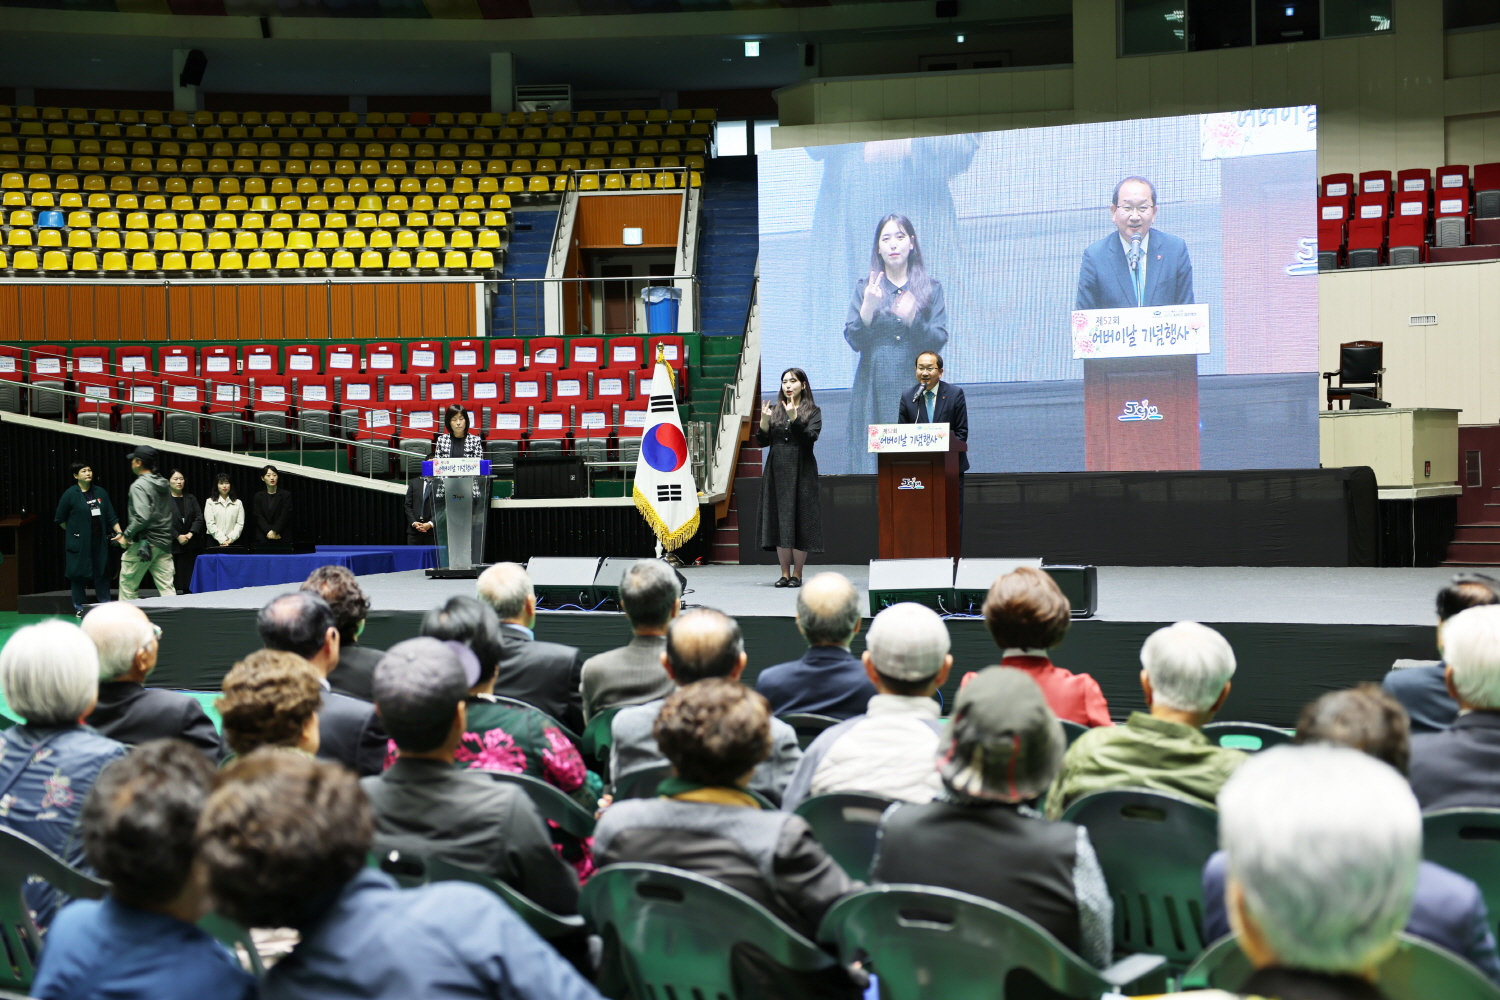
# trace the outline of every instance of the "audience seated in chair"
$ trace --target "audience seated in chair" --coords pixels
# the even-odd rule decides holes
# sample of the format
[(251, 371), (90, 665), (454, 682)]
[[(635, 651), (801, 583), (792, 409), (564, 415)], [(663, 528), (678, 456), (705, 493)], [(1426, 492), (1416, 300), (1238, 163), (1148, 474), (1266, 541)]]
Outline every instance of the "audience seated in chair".
[(100, 663), (99, 700), (85, 722), (104, 735), (130, 746), (165, 738), (176, 738), (192, 744), (217, 764), (223, 753), (222, 739), (198, 700), (188, 695), (144, 686), (144, 682), (155, 666), (160, 649), (160, 631), (138, 607), (127, 602), (112, 602), (94, 607), (82, 620), (83, 632), (95, 643)]
[[(1408, 933), (1425, 939), (1469, 960), (1493, 980), (1500, 982), (1500, 958), (1480, 887), (1470, 879), (1425, 859), (1418, 868), (1412, 911), (1405, 928)], [(1345, 745), (1364, 752), (1405, 774), (1408, 768), (1410, 751), (1409, 721), (1400, 704), (1372, 683), (1328, 693), (1304, 709), (1297, 727), (1296, 743)], [(1231, 933), (1224, 898), (1227, 857), (1221, 850), (1210, 857), (1203, 874), (1204, 936), (1210, 942)]]
[(849, 647), (862, 623), (859, 592), (847, 578), (835, 572), (823, 572), (809, 579), (798, 592), (796, 622), (809, 647), (800, 659), (767, 668), (756, 679), (756, 689), (768, 699), (775, 715), (814, 714), (843, 720), (865, 713), (870, 698), (877, 693), (859, 657), (850, 654)]
[(574, 733), (581, 733), (584, 723), (581, 688), (582, 656), (575, 647), (535, 640), (536, 596), (529, 576), (523, 567), (513, 563), (498, 563), (486, 569), (477, 581), (477, 597), (495, 610), (502, 624), (502, 652), (493, 693), (526, 702), (556, 719)]
[(223, 772), (199, 823), (199, 847), (218, 912), (250, 928), (297, 928), (301, 941), (271, 968), (261, 985), (260, 1000), (310, 1000), (336, 994), (378, 1000), (441, 1000), (499, 995), (534, 1000), (596, 1000), (598, 993), (493, 893), (470, 883), (442, 882), (402, 891), (388, 874), (365, 866), (373, 841), (374, 818), (354, 775), (335, 764), (299, 755), (261, 751), (239, 760)]
[(361, 784), (370, 802), (376, 825), (375, 848), (437, 856), (455, 865), (493, 876), (555, 914), (577, 913), (578, 884), (575, 874), (554, 850), (546, 824), (521, 788), (496, 781), (488, 775), (454, 768), (454, 753), (465, 731), (466, 697), (481, 669), (472, 651), (460, 642), (423, 637), (400, 642), (384, 655), (375, 677), (375, 704), (387, 731), (399, 749), (399, 757), (382, 775), (364, 778)]
[[(1382, 681), (1383, 688), (1403, 705), (1410, 719), (1412, 734), (1443, 731), (1458, 717), (1460, 707), (1448, 690), (1445, 677), (1445, 662), (1439, 660), (1427, 662), (1403, 661), (1413, 665), (1394, 667)], [(1437, 596), (1437, 645), (1440, 655), (1443, 649), (1443, 628), (1446, 621), (1467, 608), (1500, 603), (1500, 582), (1484, 574), (1471, 573), (1457, 575)]]
[(1090, 963), (1102, 969), (1111, 963), (1113, 904), (1086, 828), (1044, 819), (1030, 804), (1045, 792), (1060, 767), (1066, 744), (1062, 729), (1036, 683), (1023, 672), (993, 667), (981, 671), (961, 690), (937, 760), (944, 791), (931, 803), (899, 805), (888, 810), (882, 819), (871, 881), (935, 886), (982, 896), (1031, 918)]
[(244, 756), (263, 747), (277, 748), (316, 755), (319, 749), (320, 727), (318, 714), (324, 694), (318, 672), (297, 654), (271, 650), (259, 650), (236, 663), (222, 681), (223, 695), (214, 703), (223, 724), (224, 737), (233, 758)]
[(307, 590), (279, 596), (262, 608), (256, 624), (265, 648), (293, 653), (307, 660), (319, 673), (324, 693), (318, 715), (320, 728), (318, 756), (338, 762), (361, 775), (379, 774), (384, 767), (387, 740), (370, 703), (332, 691), (327, 679), (339, 664), (341, 640), (334, 612), (323, 598)]
[(1050, 575), (1033, 567), (1021, 567), (993, 581), (982, 609), (988, 631), (1002, 652), (1001, 666), (1027, 671), (1043, 692), (1052, 710), (1060, 719), (1091, 727), (1112, 725), (1107, 703), (1097, 681), (1089, 674), (1075, 674), (1051, 663), (1049, 651), (1063, 642), (1071, 620), (1070, 603)]
[(619, 586), (619, 603), (631, 626), (633, 637), (625, 646), (589, 657), (582, 665), (582, 711), (586, 720), (609, 708), (636, 705), (665, 698), (676, 686), (661, 664), (668, 624), (681, 610), (681, 590), (676, 571), (661, 559), (640, 559), (625, 572)]
[(1442, 626), (1446, 684), (1461, 712), (1447, 730), (1415, 735), (1412, 740), (1410, 775), (1412, 788), (1424, 811), (1457, 808), (1500, 808), (1500, 605), (1473, 607), (1448, 619)]
[(932, 610), (910, 602), (887, 607), (875, 617), (868, 632), (863, 664), (878, 693), (869, 700), (867, 711), (821, 733), (808, 748), (784, 795), (785, 807), (791, 810), (808, 797), (836, 792), (865, 792), (901, 801), (928, 802), (941, 790), (942, 784), (933, 762), (942, 729), (939, 706), (932, 696), (945, 681), (951, 668), (950, 638), (943, 620)]
[(366, 701), (373, 699), (373, 673), (383, 654), (381, 650), (359, 645), (358, 639), (365, 625), (371, 603), (360, 587), (354, 574), (346, 567), (329, 565), (316, 568), (299, 589), (317, 594), (325, 600), (333, 611), (340, 637), (339, 654), (337, 664), (327, 678), (331, 691)]
[[(127, 753), (127, 747), (83, 724), (97, 700), (99, 661), (94, 643), (74, 624), (56, 619), (18, 629), (0, 652), (0, 686), (10, 709), (28, 721), (0, 733), (0, 792), (4, 798), (4, 825), (34, 840), (74, 867), (86, 867), (83, 849), (74, 829), (86, 795), (106, 765)], [(40, 928), (47, 928), (58, 905), (58, 893), (43, 881), (27, 884), (24, 894)]]
[(1217, 632), (1196, 622), (1180, 622), (1152, 633), (1141, 649), (1141, 680), (1149, 713), (1133, 712), (1124, 726), (1093, 729), (1079, 736), (1066, 752), (1061, 771), (1047, 794), (1047, 817), (1057, 819), (1071, 802), (1090, 792), (1126, 787), (1163, 790), (1195, 798), (1212, 807), (1223, 781), (1247, 758), (1243, 752), (1216, 746), (1200, 731), (1228, 698), (1236, 657), (1227, 641)]
[(97, 874), (110, 882), (110, 895), (102, 900), (76, 900), (63, 908), (51, 926), (30, 993), (40, 1000), (106, 996), (123, 1000), (185, 1000), (254, 998), (257, 985), (221, 944), (195, 925), (210, 910), (204, 871), (195, 859), (194, 830), (212, 788), (215, 769), (201, 752), (180, 741), (165, 739), (145, 744), (103, 770), (84, 801), (80, 827), (85, 854)]
[(523, 705), (497, 700), (492, 693), (502, 648), (501, 625), (493, 609), (475, 598), (458, 595), (425, 615), (421, 629), (422, 635), (465, 644), (478, 662), (478, 674), (468, 693), (465, 729), (455, 753), (455, 766), (466, 769), (520, 773), (545, 781), (571, 795), (591, 811), (596, 808), (603, 786), (600, 777), (588, 771), (581, 754), (557, 721), (540, 710)]
[[(738, 682), (748, 660), (739, 623), (717, 610), (704, 608), (687, 612), (670, 621), (662, 663), (673, 682), (684, 687), (709, 679), (726, 679)], [(636, 771), (664, 765), (667, 761), (653, 734), (664, 700), (624, 708), (614, 716), (611, 728), (611, 773), (617, 782)], [(768, 724), (772, 743), (769, 753), (756, 768), (747, 787), (774, 804), (781, 804), (784, 790), (802, 755), (794, 729), (774, 716)]]
[[(753, 770), (769, 753), (771, 717), (766, 699), (734, 679), (708, 679), (682, 687), (666, 699), (655, 725), (655, 738), (672, 764), (674, 776), (661, 784), (661, 798), (618, 801), (603, 812), (595, 831), (593, 846), (597, 866), (626, 862), (662, 864), (710, 877), (746, 894), (806, 936), (813, 936), (825, 911), (842, 896), (864, 884), (850, 879), (818, 843), (804, 819), (778, 810), (746, 788)], [(859, 996), (843, 969), (834, 967), (832, 981), (822, 983), (821, 995)], [(763, 964), (750, 956), (737, 955), (732, 958), (762, 972), (747, 972), (748, 979), (767, 974)]]
[[(1299, 1000), (1379, 1000), (1384, 996), (1372, 981), (1375, 969), (1395, 948), (1411, 907), (1421, 853), (1421, 811), (1404, 779), (1388, 765), (1346, 746), (1279, 746), (1255, 755), (1227, 781), (1219, 797), (1221, 839), (1228, 857), (1227, 907), (1240, 946), (1256, 970), (1242, 988), (1242, 996)], [(1174, 994), (1206, 1000), (1222, 993)]]

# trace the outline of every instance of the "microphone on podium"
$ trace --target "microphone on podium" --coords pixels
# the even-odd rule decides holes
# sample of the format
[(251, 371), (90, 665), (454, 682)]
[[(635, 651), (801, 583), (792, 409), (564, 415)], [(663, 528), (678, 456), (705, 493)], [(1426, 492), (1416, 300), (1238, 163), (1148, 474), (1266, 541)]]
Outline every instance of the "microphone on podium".
[(1127, 253), (1127, 259), (1129, 268), (1133, 272), (1137, 271), (1141, 255), (1142, 235), (1137, 233), (1130, 236), (1130, 247)]

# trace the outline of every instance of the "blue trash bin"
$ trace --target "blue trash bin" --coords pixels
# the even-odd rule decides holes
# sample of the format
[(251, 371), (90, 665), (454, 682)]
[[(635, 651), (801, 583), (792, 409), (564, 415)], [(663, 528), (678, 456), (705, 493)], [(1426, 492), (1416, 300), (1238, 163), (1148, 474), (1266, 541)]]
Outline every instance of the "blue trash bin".
[(648, 330), (652, 334), (671, 334), (677, 332), (678, 314), (682, 290), (674, 287), (649, 286), (641, 290), (642, 299), (645, 306)]

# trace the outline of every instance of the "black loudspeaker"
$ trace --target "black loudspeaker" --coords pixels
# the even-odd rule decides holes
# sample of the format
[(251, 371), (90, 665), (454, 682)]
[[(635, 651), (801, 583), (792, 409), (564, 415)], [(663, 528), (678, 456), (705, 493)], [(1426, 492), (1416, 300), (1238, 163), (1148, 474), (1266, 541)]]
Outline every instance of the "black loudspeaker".
[(590, 610), (597, 601), (593, 597), (594, 580), (601, 560), (596, 557), (534, 557), (527, 562), (527, 570), (537, 596), (538, 606), (553, 609), (567, 606), (571, 609)]
[[(619, 603), (619, 588), (624, 574), (643, 557), (605, 557), (595, 578), (593, 598), (595, 602), (604, 605), (604, 610), (621, 610)], [(680, 571), (672, 567), (682, 593), (686, 593), (688, 589), (686, 579)]]
[(198, 49), (192, 49), (187, 55), (179, 79), (179, 86), (185, 87), (201, 85), (207, 64), (207, 58), (204, 52)]
[(936, 12), (935, 16), (940, 19), (946, 19), (953, 18), (958, 16), (958, 0), (936, 0), (935, 9)]
[(945, 557), (933, 558), (889, 560), (871, 560), (869, 564), (868, 589), (871, 615), (875, 615), (888, 606), (906, 602), (918, 603), (944, 614), (954, 612), (954, 559)]
[(519, 455), (514, 460), (514, 476), (513, 499), (549, 499), (586, 497), (588, 486), (587, 473), (584, 458), (561, 455)]

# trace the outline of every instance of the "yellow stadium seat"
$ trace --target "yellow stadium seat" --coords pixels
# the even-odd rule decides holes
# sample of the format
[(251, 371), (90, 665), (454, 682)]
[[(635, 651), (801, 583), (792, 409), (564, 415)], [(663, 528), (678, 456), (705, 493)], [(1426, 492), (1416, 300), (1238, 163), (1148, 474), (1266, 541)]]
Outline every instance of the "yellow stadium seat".
[(343, 233), (342, 246), (345, 248), (363, 248), (367, 246), (367, 241), (364, 232), (357, 230), (351, 230)]
[(468, 250), (474, 247), (474, 238), (472, 233), (466, 230), (456, 230), (449, 236), (449, 248)]
[(37, 245), (44, 247), (58, 247), (62, 246), (62, 239), (61, 232), (56, 229), (43, 229), (38, 231), (37, 236)]
[(246, 269), (254, 271), (271, 269), (271, 257), (264, 251), (258, 250), (250, 254), (246, 261)]
[(183, 271), (187, 269), (187, 263), (184, 254), (180, 252), (171, 252), (164, 254), (162, 260), (161, 269), (168, 272), (177, 271)]
[(691, 171), (689, 175), (690, 181), (690, 186), (696, 188), (702, 186), (701, 174), (697, 171)]
[(385, 265), (383, 257), (378, 251), (367, 249), (360, 255), (359, 264), (360, 269), (383, 269)]
[(339, 238), (339, 234), (328, 230), (322, 230), (317, 235), (315, 243), (317, 248), (324, 249), (335, 249), (340, 245)]
[(97, 255), (91, 251), (78, 251), (73, 254), (72, 261), (72, 268), (75, 272), (88, 271), (95, 272), (100, 270)]
[(604, 185), (604, 190), (613, 190), (624, 189), (626, 186), (625, 181), (622, 175), (617, 173), (610, 173), (605, 176)]
[(669, 172), (660, 172), (655, 175), (653, 186), (658, 189), (667, 188), (673, 188), (677, 186), (675, 178), (673, 174)]
[(659, 143), (653, 139), (646, 139), (637, 144), (637, 153), (642, 154), (655, 154), (659, 152)]
[(412, 263), (410, 254), (403, 250), (395, 250), (390, 252), (387, 258), (387, 267), (392, 270), (399, 269), (408, 269), (412, 267)]
[(507, 193), (524, 193), (525, 189), (525, 185), (521, 177), (513, 175), (504, 178), (503, 187), (503, 191)]
[(201, 251), (194, 254), (191, 260), (191, 268), (195, 271), (209, 271), (215, 268), (214, 255), (205, 251)]
[(327, 258), (321, 251), (313, 250), (303, 255), (303, 267), (306, 269), (324, 269), (328, 267)]
[(121, 249), (122, 243), (118, 230), (102, 230), (96, 238), (96, 249), (105, 250), (114, 250)]
[(124, 254), (120, 252), (111, 252), (104, 255), (102, 271), (110, 272), (117, 271), (121, 272), (128, 271), (127, 260)]
[(275, 261), (275, 267), (278, 269), (296, 269), (301, 267), (301, 261), (297, 253), (289, 250), (283, 250), (277, 254)]
[(220, 255), (218, 265), (220, 270), (242, 270), (246, 267), (241, 253), (231, 250), (225, 252)]
[(204, 240), (203, 236), (200, 232), (192, 231), (182, 233), (179, 242), (179, 248), (186, 253), (200, 251), (204, 249)]
[(155, 234), (152, 246), (152, 249), (159, 252), (174, 251), (178, 249), (178, 244), (175, 232), (169, 231), (160, 231)]
[(434, 229), (429, 229), (422, 235), (422, 246), (429, 248), (441, 249), (446, 246), (446, 239), (443, 233)]
[(635, 161), (635, 168), (638, 170), (654, 170), (656, 166), (655, 158), (651, 157), (638, 157)]
[(312, 249), (314, 245), (311, 235), (307, 232), (302, 230), (293, 230), (287, 234), (287, 248), (292, 249), (301, 250)]
[(395, 239), (396, 247), (412, 248), (420, 247), (420, 238), (417, 233), (409, 229), (402, 229), (397, 232)]
[(6, 244), (10, 246), (29, 246), (33, 245), (33, 238), (30, 229), (12, 229), (7, 236)]
[(372, 230), (368, 235), (368, 245), (373, 248), (390, 248), (393, 244), (391, 235), (388, 230), (381, 229)]
[(260, 244), (260, 248), (264, 250), (276, 250), (283, 249), (285, 245), (284, 235), (282, 231), (276, 230), (268, 230), (262, 233)]
[(628, 157), (620, 156), (611, 158), (608, 165), (609, 169), (614, 170), (628, 170), (631, 165)]
[(132, 265), (131, 269), (137, 271), (153, 271), (157, 270), (157, 259), (154, 253), (147, 251), (141, 251), (135, 253), (132, 259)]
[(69, 268), (67, 255), (62, 250), (50, 250), (43, 255), (41, 269), (50, 272), (67, 272)]
[(467, 256), (464, 252), (451, 250), (445, 255), (443, 266), (448, 269), (468, 269), (468, 264)]
[(511, 208), (511, 200), (507, 194), (502, 193), (492, 195), (489, 200), (489, 208), (497, 210), (507, 210)]
[(343, 270), (352, 269), (355, 265), (355, 258), (348, 250), (341, 250), (333, 254), (331, 262), (332, 267), (337, 270)]
[(633, 173), (630, 178), (629, 189), (643, 189), (651, 187), (649, 174), (642, 173)]
[(440, 266), (440, 260), (437, 254), (430, 250), (423, 250), (417, 256), (415, 262), (416, 267), (423, 270), (434, 269)]
[(481, 248), (492, 249), (497, 249), (501, 247), (500, 234), (494, 230), (488, 229), (482, 229), (477, 234), (477, 246)]
[(230, 234), (222, 231), (213, 231), (208, 234), (206, 246), (208, 250), (215, 251), (229, 250), (232, 246), (232, 242)]
[(234, 245), (234, 249), (239, 250), (254, 250), (258, 248), (259, 242), (256, 233), (249, 231), (241, 231), (235, 235)]
[(68, 246), (75, 249), (91, 249), (93, 244), (90, 232), (86, 229), (75, 229), (69, 233)]
[(548, 177), (541, 175), (534, 175), (529, 178), (527, 190), (532, 193), (544, 193), (551, 191), (551, 185)]

